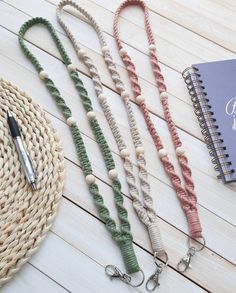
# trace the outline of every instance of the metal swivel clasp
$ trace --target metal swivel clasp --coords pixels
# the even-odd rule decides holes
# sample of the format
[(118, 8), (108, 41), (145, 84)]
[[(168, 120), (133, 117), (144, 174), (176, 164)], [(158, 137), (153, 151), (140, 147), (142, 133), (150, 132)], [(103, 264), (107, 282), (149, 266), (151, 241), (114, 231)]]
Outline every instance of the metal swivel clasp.
[(191, 261), (193, 256), (198, 252), (204, 249), (206, 244), (205, 238), (203, 236), (202, 239), (203, 243), (197, 242), (199, 243), (198, 247), (194, 246), (191, 243), (191, 239), (192, 241), (195, 240), (196, 242), (196, 239), (192, 239), (190, 236), (188, 242), (189, 247), (186, 255), (180, 259), (179, 264), (178, 262), (177, 268), (180, 272), (184, 272), (189, 268), (191, 268)]
[(144, 273), (140, 268), (139, 272), (141, 273), (142, 277), (141, 281), (140, 282), (136, 284), (132, 283), (132, 279), (131, 276), (125, 273), (122, 273), (120, 269), (113, 265), (107, 265), (105, 268), (105, 272), (111, 279), (112, 280), (114, 278), (118, 278), (125, 283), (131, 286), (132, 287), (138, 287), (142, 285), (145, 279)]
[(195, 255), (196, 251), (195, 247), (190, 247), (188, 250), (187, 254), (180, 260), (177, 266), (177, 268), (180, 272), (184, 272), (189, 268), (191, 268), (191, 258)]
[(150, 292), (154, 291), (160, 284), (159, 282), (160, 274), (162, 273), (163, 269), (167, 267), (168, 263), (168, 256), (166, 252), (164, 253), (165, 257), (165, 261), (164, 263), (159, 261), (157, 257), (158, 254), (156, 253), (154, 253), (154, 259), (156, 267), (156, 269), (154, 273), (149, 277), (146, 283), (146, 290)]

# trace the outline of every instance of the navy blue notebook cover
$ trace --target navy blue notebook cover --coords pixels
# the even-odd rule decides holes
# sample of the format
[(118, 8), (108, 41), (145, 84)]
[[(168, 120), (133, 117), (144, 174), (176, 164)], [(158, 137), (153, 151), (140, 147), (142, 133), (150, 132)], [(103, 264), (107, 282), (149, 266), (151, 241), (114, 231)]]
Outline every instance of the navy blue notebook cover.
[(214, 165), (216, 170), (219, 171), (219, 177), (222, 178), (225, 183), (236, 181), (236, 59), (234, 60), (229, 60), (196, 64), (192, 65), (192, 67), (187, 69), (183, 72), (183, 76), (190, 94), (196, 114), (208, 147)]

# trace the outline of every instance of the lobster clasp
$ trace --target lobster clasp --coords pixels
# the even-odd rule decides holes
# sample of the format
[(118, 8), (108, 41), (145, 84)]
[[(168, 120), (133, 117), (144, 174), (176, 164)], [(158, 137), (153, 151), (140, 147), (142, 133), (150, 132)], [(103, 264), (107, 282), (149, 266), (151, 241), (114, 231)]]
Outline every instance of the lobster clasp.
[(189, 268), (191, 268), (191, 261), (192, 255), (188, 253), (187, 254), (187, 255), (182, 258), (179, 262), (177, 266), (177, 268), (180, 272), (184, 272)]
[(134, 288), (138, 287), (142, 285), (145, 279), (145, 277), (144, 273), (141, 269), (138, 271), (141, 275), (141, 281), (137, 282), (139, 283), (134, 283), (132, 280), (131, 276), (125, 273), (122, 273), (120, 269), (113, 265), (108, 265), (105, 267), (105, 271), (106, 275), (110, 277), (111, 279), (116, 278), (120, 279), (120, 280)]
[(160, 286), (159, 279), (162, 272), (164, 268), (166, 268), (168, 264), (168, 256), (166, 252), (164, 253), (165, 259), (165, 263), (159, 262), (157, 256), (159, 255), (156, 253), (154, 253), (154, 258), (156, 266), (156, 270), (155, 271), (148, 279), (146, 283), (146, 290), (150, 292), (154, 291), (156, 288)]
[(111, 278), (111, 280), (114, 278), (118, 278), (124, 282), (128, 284), (129, 282), (130, 284), (131, 278), (130, 276), (126, 274), (121, 272), (116, 266), (111, 265), (107, 265), (105, 269), (106, 274)]
[(189, 238), (189, 247), (187, 253), (179, 262), (177, 266), (177, 268), (179, 271), (184, 273), (188, 268), (191, 268), (191, 260), (194, 255), (198, 252), (199, 252), (205, 248), (206, 242), (205, 238), (204, 237), (200, 237), (202, 238), (202, 243), (198, 241), (199, 242), (199, 246), (198, 247), (194, 246), (191, 244), (191, 240), (195, 240), (195, 241), (197, 240), (190, 237)]
[(146, 290), (150, 292), (154, 291), (156, 288), (157, 287), (160, 285), (159, 281), (159, 277), (162, 270), (161, 271), (157, 269), (154, 274), (151, 275), (148, 279), (146, 283)]

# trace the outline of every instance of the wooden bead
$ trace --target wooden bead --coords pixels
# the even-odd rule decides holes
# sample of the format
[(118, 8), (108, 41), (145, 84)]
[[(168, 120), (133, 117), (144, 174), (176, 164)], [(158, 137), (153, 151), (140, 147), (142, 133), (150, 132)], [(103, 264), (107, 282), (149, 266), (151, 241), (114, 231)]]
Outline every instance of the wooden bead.
[(144, 153), (144, 148), (141, 146), (140, 146), (135, 149), (136, 153), (137, 157), (138, 156)]
[(156, 45), (155, 44), (151, 44), (149, 47), (150, 52), (151, 51), (155, 51), (156, 49)]
[(39, 75), (40, 79), (45, 80), (43, 79), (48, 78), (48, 73), (45, 71), (43, 70), (39, 72)]
[(129, 93), (126, 91), (122, 91), (121, 94), (121, 98), (124, 99), (129, 97)]
[(81, 59), (85, 57), (86, 53), (83, 49), (81, 49), (77, 51), (78, 57)]
[(107, 46), (103, 46), (102, 48), (102, 52), (103, 54), (107, 52), (109, 52), (109, 47)]
[(95, 112), (93, 111), (89, 111), (88, 113), (87, 111), (87, 116), (89, 120), (91, 120), (95, 118), (96, 116)]
[(121, 157), (124, 158), (128, 157), (130, 155), (129, 150), (125, 148), (126, 149), (122, 149), (120, 152)]
[(179, 156), (183, 155), (185, 153), (185, 149), (181, 146), (179, 147), (177, 147), (176, 150), (176, 154)]
[(109, 171), (108, 174), (110, 179), (114, 179), (117, 178), (118, 175), (116, 170), (114, 169), (113, 169)]
[(143, 96), (139, 95), (138, 96), (137, 95), (135, 99), (138, 104), (142, 104), (140, 103), (144, 102), (144, 100), (145, 100)]
[(76, 119), (74, 117), (70, 117), (67, 119), (67, 123), (70, 127), (71, 126), (76, 123)]
[(76, 71), (76, 66), (75, 65), (71, 63), (72, 64), (68, 64), (67, 67), (68, 71), (71, 72)]
[(167, 154), (167, 151), (163, 148), (159, 150), (158, 153), (160, 158), (162, 158), (166, 156), (167, 156), (168, 152)]
[(122, 47), (119, 51), (120, 56), (123, 57), (127, 54), (127, 51), (123, 48)]
[(85, 179), (87, 184), (90, 185), (94, 183), (95, 181), (95, 176), (91, 174), (90, 174), (88, 175), (87, 175)]
[(99, 101), (101, 101), (101, 102), (105, 100), (106, 98), (107, 97), (103, 94), (99, 94), (98, 97)]
[(164, 91), (165, 92), (161, 92), (160, 97), (161, 100), (167, 99), (168, 97), (168, 93)]

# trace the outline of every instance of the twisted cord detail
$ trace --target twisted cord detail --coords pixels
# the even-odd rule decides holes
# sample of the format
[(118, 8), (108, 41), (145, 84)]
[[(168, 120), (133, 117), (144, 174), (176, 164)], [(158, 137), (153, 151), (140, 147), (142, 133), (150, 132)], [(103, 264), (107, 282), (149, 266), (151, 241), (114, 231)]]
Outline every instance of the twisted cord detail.
[[(192, 178), (192, 173), (188, 164), (188, 160), (182, 149), (182, 143), (178, 135), (176, 126), (172, 118), (169, 107), (168, 102), (167, 88), (161, 71), (156, 53), (156, 48), (153, 34), (150, 23), (148, 9), (145, 3), (141, 0), (125, 0), (119, 7), (115, 13), (113, 28), (114, 34), (119, 51), (122, 52), (121, 57), (126, 67), (135, 98), (137, 98), (142, 95), (142, 91), (139, 82), (135, 66), (127, 52), (123, 48), (120, 38), (118, 28), (119, 17), (122, 11), (128, 6), (132, 6), (136, 5), (142, 8), (144, 15), (145, 27), (149, 45), (149, 53), (150, 61), (153, 71), (153, 72), (160, 95), (165, 119), (167, 123), (176, 152), (181, 149), (181, 153), (176, 154), (180, 165), (182, 174), (184, 179), (185, 185), (183, 186), (180, 178), (177, 174), (172, 163), (170, 161), (167, 154), (160, 156), (161, 161), (165, 170), (169, 177), (185, 212), (189, 227), (190, 236), (194, 238), (202, 237), (202, 230), (197, 209), (197, 198), (194, 189), (194, 184)], [(139, 105), (157, 150), (161, 154), (163, 154), (164, 147), (160, 137), (153, 123), (145, 101), (142, 99)]]
[[(73, 45), (75, 50), (80, 58), (87, 67), (93, 80), (95, 91), (112, 132), (119, 150), (122, 155), (122, 150), (127, 150), (125, 142), (120, 131), (107, 101), (106, 97), (103, 97), (103, 87), (99, 73), (93, 61), (84, 50), (81, 49), (76, 39), (68, 27), (62, 19), (61, 14), (61, 10), (66, 6), (71, 6), (81, 13), (88, 20), (90, 25), (94, 28), (98, 36), (102, 48), (104, 60), (111, 75), (113, 81), (117, 90), (121, 96), (125, 93), (125, 97), (123, 96), (124, 103), (126, 107), (131, 134), (135, 148), (142, 148), (142, 144), (141, 137), (137, 128), (136, 122), (130, 100), (129, 99), (129, 95), (125, 92), (125, 87), (116, 68), (102, 32), (97, 23), (91, 15), (76, 3), (70, 0), (64, 0), (59, 3), (57, 10), (57, 17), (60, 24), (70, 39)], [(150, 187), (146, 167), (146, 163), (143, 152), (142, 153), (137, 154), (137, 162), (139, 173), (139, 177), (143, 199), (143, 203), (136, 185), (136, 181), (133, 169), (133, 164), (128, 155), (126, 156), (122, 156), (123, 160), (123, 164), (129, 189), (130, 195), (133, 201), (133, 206), (141, 221), (147, 226), (151, 225), (156, 220), (156, 213), (153, 206), (153, 201), (150, 195)], [(160, 230), (157, 228), (158, 237), (151, 234), (154, 239), (161, 239)], [(162, 241), (160, 241), (160, 245), (156, 247), (161, 251), (165, 250)]]
[[(133, 250), (132, 243), (132, 235), (130, 231), (130, 225), (128, 221), (128, 217), (127, 212), (123, 204), (124, 199), (122, 194), (120, 181), (116, 178), (111, 178), (115, 204), (117, 209), (120, 222), (120, 228), (118, 229), (115, 222), (111, 217), (108, 208), (105, 206), (103, 198), (99, 191), (97, 184), (94, 182), (90, 182), (89, 186), (89, 190), (93, 198), (94, 203), (97, 208), (100, 218), (105, 222), (107, 230), (110, 232), (114, 240), (119, 244), (125, 262), (128, 273), (138, 272), (140, 268)], [(27, 58), (29, 59), (39, 73), (44, 70), (38, 61), (25, 45), (24, 36), (27, 30), (36, 24), (44, 25), (49, 31), (60, 53), (65, 64), (68, 66), (71, 62), (62, 44), (50, 22), (45, 19), (37, 17), (30, 20), (23, 24), (19, 32), (19, 42), (22, 49)], [(79, 160), (81, 164), (82, 170), (86, 178), (92, 174), (92, 168), (83, 140), (76, 122), (74, 122), (69, 124)], [(114, 170), (115, 164), (110, 150), (100, 127), (96, 118), (89, 121), (91, 127), (102, 154), (108, 171)], [(66, 104), (59, 91), (51, 79), (46, 75), (43, 80), (45, 84), (67, 121), (72, 118), (72, 113), (70, 109)], [(87, 113), (93, 110), (91, 101), (85, 88), (82, 81), (80, 79), (76, 70), (73, 70), (70, 75), (81, 98), (84, 108)], [(126, 245), (124, 249), (124, 243), (128, 244)], [(125, 258), (130, 257), (130, 259)]]

